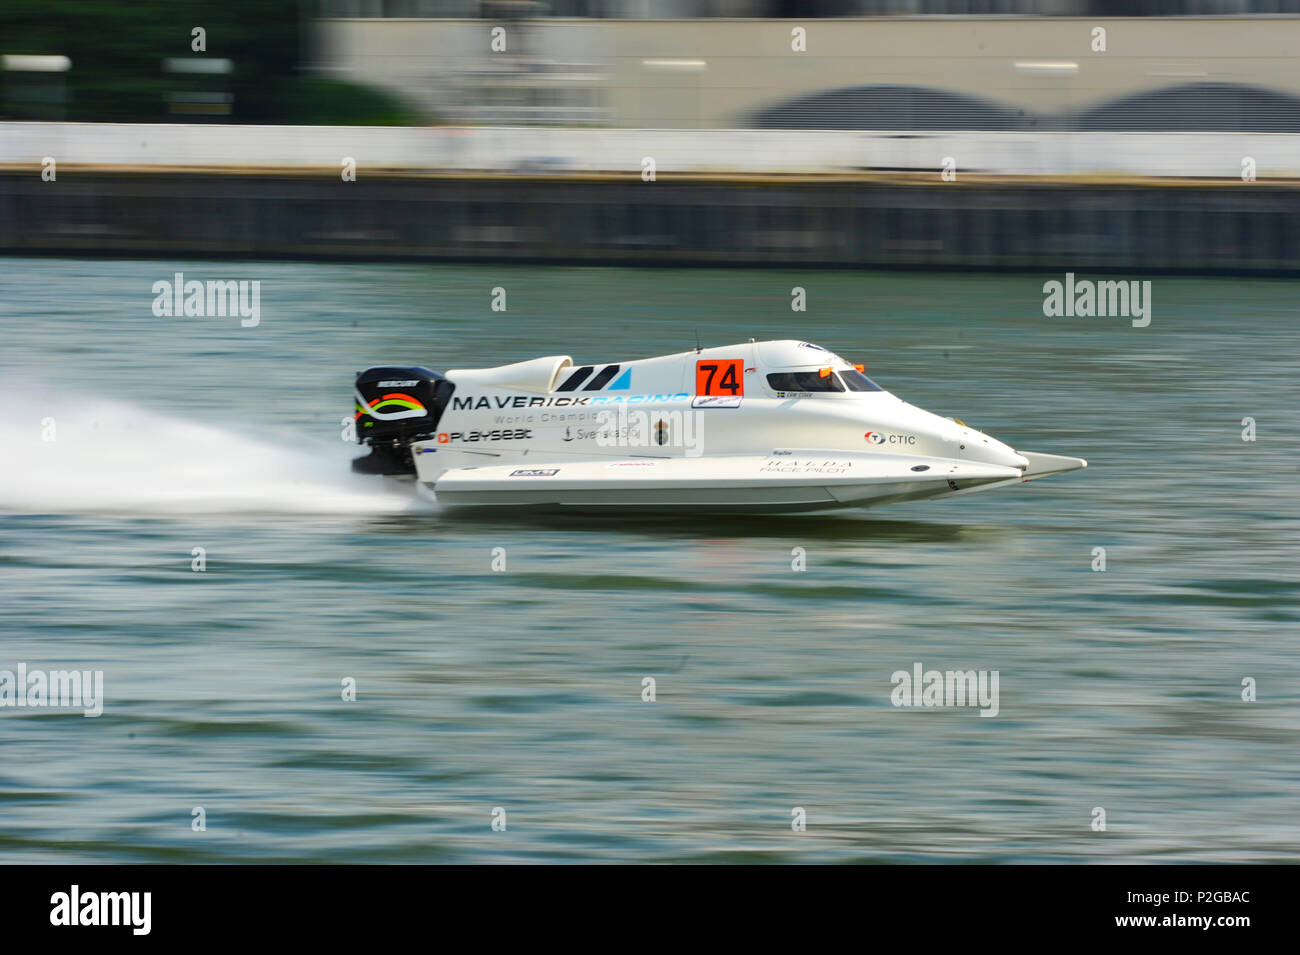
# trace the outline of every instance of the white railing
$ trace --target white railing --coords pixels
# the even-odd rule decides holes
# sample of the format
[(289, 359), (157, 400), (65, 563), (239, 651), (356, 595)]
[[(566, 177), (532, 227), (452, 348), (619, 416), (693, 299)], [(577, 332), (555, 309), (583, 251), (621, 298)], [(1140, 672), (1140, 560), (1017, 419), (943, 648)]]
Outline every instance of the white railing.
[(657, 176), (679, 173), (834, 175), (895, 171), (935, 173), (936, 182), (948, 156), (954, 161), (957, 177), (974, 174), (1020, 176), (1115, 175), (1149, 177), (1203, 177), (1241, 181), (1244, 162), (1250, 159), (1257, 178), (1300, 178), (1300, 134), (1268, 133), (1017, 132), (893, 132), (734, 130), (568, 129), (536, 127), (308, 127), (160, 124), (0, 123), (0, 166), (39, 169), (44, 158), (54, 158), (59, 166), (316, 170), (341, 169), (345, 156), (354, 159), (359, 177), (369, 170), (543, 174), (619, 173), (640, 176), (645, 158), (653, 158)]

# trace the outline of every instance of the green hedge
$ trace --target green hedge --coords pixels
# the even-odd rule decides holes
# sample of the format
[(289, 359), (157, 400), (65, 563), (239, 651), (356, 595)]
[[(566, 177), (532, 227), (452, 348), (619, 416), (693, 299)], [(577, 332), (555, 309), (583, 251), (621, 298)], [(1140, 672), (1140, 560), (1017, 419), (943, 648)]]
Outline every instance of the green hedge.
[[(213, 121), (247, 123), (399, 125), (419, 122), (416, 113), (391, 94), (350, 83), (309, 77), (301, 71), (308, 27), (298, 3), (279, 0), (130, 0), (0, 0), (0, 54), (61, 54), (71, 58), (71, 70), (63, 74), (23, 74), (0, 71), (0, 115), (15, 119), (62, 119), (92, 122), (191, 122), (204, 117), (168, 111), (168, 93), (185, 89), (229, 93), (233, 99), (231, 113), (206, 116)], [(165, 58), (228, 58), (234, 67), (228, 75), (164, 73)], [(194, 52), (191, 47), (193, 27), (206, 30), (206, 52)], [(62, 87), (63, 102), (48, 98)]]

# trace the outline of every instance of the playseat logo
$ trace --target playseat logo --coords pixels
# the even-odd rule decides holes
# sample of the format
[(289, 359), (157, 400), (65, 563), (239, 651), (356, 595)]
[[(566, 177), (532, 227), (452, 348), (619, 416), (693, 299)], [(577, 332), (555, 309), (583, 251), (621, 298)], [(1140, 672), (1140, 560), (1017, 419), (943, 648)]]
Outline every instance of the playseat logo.
[(502, 430), (441, 433), (437, 434), (437, 441), (441, 443), (458, 442), (503, 441), (532, 439), (532, 429), (507, 429)]

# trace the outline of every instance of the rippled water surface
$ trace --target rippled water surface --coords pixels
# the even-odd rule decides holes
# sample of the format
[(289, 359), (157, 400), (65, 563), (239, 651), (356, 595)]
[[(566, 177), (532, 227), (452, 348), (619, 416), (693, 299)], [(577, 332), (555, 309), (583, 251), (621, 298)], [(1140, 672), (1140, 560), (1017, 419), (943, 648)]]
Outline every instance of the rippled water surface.
[[(0, 259), (0, 377), (6, 412), (0, 420), (0, 667), (102, 669), (105, 713), (0, 708), (0, 860), (29, 861), (1293, 861), (1300, 843), (1297, 425), (1300, 370), (1294, 282), (1155, 278), (1150, 328), (1115, 319), (1044, 319), (1040, 277), (858, 273)], [(892, 392), (1026, 449), (1085, 456), (1089, 470), (985, 494), (825, 516), (707, 519), (461, 517), (414, 498), (410, 487), (350, 475), (340, 431), (353, 371), (382, 362), (470, 368), (558, 353), (586, 362), (644, 357), (693, 347), (697, 333), (705, 345), (785, 336), (817, 341), (856, 361)], [(153, 317), (151, 285), (180, 269), (190, 278), (260, 280), (261, 320)], [(893, 707), (891, 673), (923, 667), (999, 671), (1000, 713)], [(790, 312), (793, 286), (808, 289), (808, 312)], [(506, 288), (508, 311), (490, 311), (492, 288)], [(791, 831), (792, 808), (807, 810), (807, 831)], [(1257, 681), (1258, 702), (1242, 702), (1242, 679)], [(1243, 417), (1256, 419), (1258, 441), (1242, 441)], [(643, 678), (657, 680), (657, 701), (642, 702)], [(343, 679), (356, 679), (357, 701), (341, 700)], [(193, 808), (204, 807), (207, 831), (192, 831)], [(793, 549), (805, 549), (807, 572), (792, 571)], [(206, 549), (206, 572), (191, 570), (195, 547)], [(1094, 808), (1106, 810), (1106, 832), (1093, 831)]]

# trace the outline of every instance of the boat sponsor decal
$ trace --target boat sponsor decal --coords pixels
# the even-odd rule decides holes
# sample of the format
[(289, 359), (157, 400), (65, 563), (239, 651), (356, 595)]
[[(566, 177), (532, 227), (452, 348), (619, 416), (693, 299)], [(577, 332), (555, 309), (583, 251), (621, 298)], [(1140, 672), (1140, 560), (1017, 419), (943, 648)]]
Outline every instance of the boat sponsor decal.
[(891, 444), (896, 445), (915, 445), (917, 440), (916, 435), (890, 433), (875, 431), (869, 431), (864, 434), (864, 438), (867, 442), (877, 445)]
[(505, 415), (495, 415), (492, 419), (492, 424), (497, 426), (520, 425), (533, 425), (541, 423), (573, 423), (588, 422), (608, 412), (592, 410), (583, 410), (568, 412), (543, 412), (538, 414), (528, 413)]
[[(598, 428), (565, 426), (561, 440), (565, 442), (594, 440), (603, 446), (617, 445), (648, 446), (650, 441), (645, 437), (645, 430), (639, 422), (623, 427), (607, 426), (603, 420)], [(669, 433), (668, 424), (660, 419), (663, 425), (662, 440), (658, 440), (660, 435), (656, 430), (656, 439), (660, 445), (667, 443)]]
[(557, 387), (555, 391), (566, 392), (578, 391), (581, 385), (583, 391), (620, 390), (630, 390), (633, 370), (629, 368), (619, 374), (621, 366), (617, 363), (606, 366), (592, 377), (595, 366), (583, 366), (574, 370), (564, 382)]
[[(591, 411), (583, 411), (581, 412), (559, 413), (543, 413), (538, 416), (537, 420), (543, 423), (560, 422), (579, 422), (588, 421), (598, 413)], [(530, 422), (534, 420), (533, 416), (520, 416), (517, 420)], [(509, 423), (508, 419), (498, 419), (497, 424)]]
[(609, 442), (630, 437), (630, 431), (625, 427), (618, 429), (614, 427), (571, 427), (565, 426), (563, 440), (598, 440), (598, 442)]
[(573, 391), (591, 375), (594, 369), (594, 366), (581, 366), (574, 370), (566, 380), (555, 389), (557, 391)]
[(655, 439), (657, 444), (661, 446), (667, 443), (669, 431), (668, 424), (664, 419), (660, 418), (655, 426)]
[(500, 429), (488, 431), (453, 432), (442, 432), (437, 435), (438, 443), (527, 440), (532, 438), (532, 429)]
[(572, 396), (550, 397), (515, 395), (473, 396), (452, 396), (452, 410), (496, 410), (550, 407), (573, 407), (618, 404), (684, 402), (691, 396), (686, 393), (667, 393), (665, 394)]
[(774, 460), (770, 459), (765, 461), (759, 469), (760, 473), (812, 474), (843, 474), (849, 472), (853, 466), (851, 461), (828, 459), (788, 460), (790, 459)]
[(509, 476), (514, 477), (542, 477), (553, 476), (559, 473), (559, 469), (520, 469), (510, 472)]
[(609, 404), (631, 404), (657, 402), (679, 402), (686, 401), (690, 396), (686, 393), (677, 393), (673, 394), (645, 395), (621, 396), (598, 396), (591, 399), (590, 404), (594, 405)]
[(524, 396), (497, 395), (490, 398), (486, 396), (452, 396), (452, 410), (485, 410), (515, 408), (546, 407), (565, 407), (586, 405), (591, 401), (591, 397), (551, 397), (547, 398)]
[(614, 364), (606, 366), (592, 378), (590, 382), (581, 390), (586, 391), (596, 391), (603, 390), (618, 372), (620, 365)]
[(691, 408), (740, 408), (742, 403), (742, 397), (714, 396), (696, 396), (692, 402)]
[[(392, 392), (368, 400), (354, 390), (355, 408), (354, 421), (360, 418), (364, 415), (368, 415), (378, 420), (396, 420), (427, 415), (427, 409), (419, 400), (412, 395), (400, 392)], [(400, 383), (390, 382), (381, 382), (379, 386), (384, 387)], [(405, 384), (409, 385), (418, 383), (413, 381)], [(404, 409), (386, 411), (383, 409)]]

